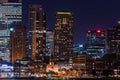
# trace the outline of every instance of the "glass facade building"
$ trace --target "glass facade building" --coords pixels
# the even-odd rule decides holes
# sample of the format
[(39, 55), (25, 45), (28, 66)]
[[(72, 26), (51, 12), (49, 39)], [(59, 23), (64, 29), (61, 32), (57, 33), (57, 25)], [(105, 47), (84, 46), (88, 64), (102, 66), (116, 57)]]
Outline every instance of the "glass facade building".
[(9, 31), (10, 27), (14, 26), (17, 22), (22, 21), (22, 3), (17, 2), (15, 3), (0, 3), (0, 58), (3, 58), (1, 59), (9, 61), (10, 59), (10, 29)]
[(105, 31), (99, 30), (89, 30), (88, 29), (87, 33), (86, 37), (87, 35), (86, 49), (87, 54), (93, 55), (97, 57), (102, 57), (106, 52), (106, 35)]
[(84, 52), (85, 48), (83, 44), (73, 44), (73, 52), (74, 54), (80, 52), (81, 53), (85, 52), (85, 50)]
[(46, 52), (48, 56), (49, 56), (53, 55), (54, 51), (54, 31), (52, 30), (47, 30), (46, 33)]

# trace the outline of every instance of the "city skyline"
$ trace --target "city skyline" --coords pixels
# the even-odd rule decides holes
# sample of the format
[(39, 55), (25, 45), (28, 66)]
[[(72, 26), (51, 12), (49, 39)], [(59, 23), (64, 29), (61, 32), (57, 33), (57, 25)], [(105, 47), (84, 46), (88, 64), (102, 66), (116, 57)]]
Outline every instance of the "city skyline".
[[(0, 3), (0, 79), (18, 79), (22, 80), (27, 79), (43, 79), (47, 80), (52, 79), (84, 79), (88, 78), (96, 80), (101, 79), (117, 80), (120, 79), (120, 25), (119, 16), (118, 6), (113, 6), (113, 4), (115, 5), (117, 1), (114, 3), (102, 1), (82, 1), (74, 2), (73, 0), (67, 1), (60, 0), (53, 2), (48, 2), (51, 0), (41, 1), (35, 0), (29, 1), (31, 0), (25, 0), (21, 3), (22, 0), (5, 0), (1, 0)], [(104, 5), (107, 3), (108, 5)]]
[(111, 27), (117, 25), (117, 21), (119, 20), (119, 13), (120, 15), (119, 6), (119, 2), (120, 2), (119, 0), (113, 1), (106, 1), (100, 0), (102, 1), (98, 1), (92, 0), (94, 1), (90, 1), (84, 0), (86, 1), (80, 1), (76, 2), (73, 0), (69, 0), (69, 3), (68, 1), (60, 0), (55, 1), (57, 0), (48, 1), (50, 0), (44, 0), (38, 1), (40, 0), (36, 0), (32, 1), (34, 0), (28, 1), (30, 0), (26, 0), (24, 1), (23, 2), (23, 22), (27, 27), (27, 19), (28, 19), (26, 15), (27, 15), (28, 4), (40, 4), (44, 6), (45, 6), (46, 10), (46, 23), (47, 27), (52, 28), (54, 28), (55, 20), (55, 13), (58, 11), (69, 11), (73, 13), (74, 19), (74, 24), (73, 28), (74, 32), (74, 43), (83, 43), (81, 44), (85, 43), (86, 38), (85, 36), (88, 29), (93, 29), (93, 28), (97, 29), (101, 29), (103, 30), (109, 28), (107, 27)]

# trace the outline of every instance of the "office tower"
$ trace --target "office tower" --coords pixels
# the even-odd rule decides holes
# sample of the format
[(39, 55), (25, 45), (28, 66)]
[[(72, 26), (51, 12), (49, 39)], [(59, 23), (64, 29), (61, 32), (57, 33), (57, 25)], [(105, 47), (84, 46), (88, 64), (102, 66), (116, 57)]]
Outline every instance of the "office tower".
[(63, 11), (58, 11), (56, 14), (55, 30), (54, 39), (54, 55), (60, 56), (61, 57), (65, 57), (63, 58), (67, 57), (68, 59), (69, 55), (71, 55), (73, 51), (73, 14), (71, 12)]
[(11, 54), (10, 58), (11, 56), (11, 62), (14, 62), (18, 59), (23, 59), (21, 58), (25, 57), (26, 43), (26, 38), (25, 34), (26, 36), (25, 27), (24, 26), (19, 23), (17, 24), (13, 27), (10, 28), (11, 33), (10, 38)]
[(9, 49), (10, 45), (9, 47), (10, 43), (9, 45), (10, 39), (10, 32), (9, 28), (15, 25), (17, 22), (22, 21), (22, 3), (14, 3), (10, 2), (12, 3), (7, 3), (7, 1), (5, 0), (6, 1), (1, 2), (3, 1), (0, 1), (0, 58), (2, 58), (4, 60), (10, 61), (10, 56), (9, 58), (10, 54), (10, 47)]
[(54, 30), (52, 29), (47, 29), (46, 34), (46, 54), (49, 56), (53, 55), (54, 51)]
[(29, 50), (31, 54), (33, 60), (40, 59), (38, 60), (42, 60), (39, 58), (42, 58), (46, 53), (46, 18), (45, 11), (44, 7), (40, 5), (35, 4), (33, 5), (29, 5)]
[(88, 30), (87, 33), (86, 38), (87, 36), (86, 49), (87, 53), (93, 55), (97, 57), (101, 57), (105, 54), (106, 50), (106, 37), (105, 33), (106, 35), (105, 31), (101, 30)]
[(108, 54), (114, 53), (115, 54), (120, 55), (120, 24), (118, 25), (108, 29), (107, 32), (107, 50)]

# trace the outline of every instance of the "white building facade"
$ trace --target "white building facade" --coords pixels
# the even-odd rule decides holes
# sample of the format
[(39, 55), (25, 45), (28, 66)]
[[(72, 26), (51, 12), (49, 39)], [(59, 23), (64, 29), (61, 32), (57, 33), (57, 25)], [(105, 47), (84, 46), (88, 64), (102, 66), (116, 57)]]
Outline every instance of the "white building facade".
[(6, 1), (5, 3), (4, 1), (2, 2), (1, 0), (0, 5), (0, 58), (2, 58), (4, 60), (10, 61), (10, 30), (9, 29), (14, 26), (17, 22), (22, 21), (22, 3), (17, 2), (15, 3), (9, 3)]

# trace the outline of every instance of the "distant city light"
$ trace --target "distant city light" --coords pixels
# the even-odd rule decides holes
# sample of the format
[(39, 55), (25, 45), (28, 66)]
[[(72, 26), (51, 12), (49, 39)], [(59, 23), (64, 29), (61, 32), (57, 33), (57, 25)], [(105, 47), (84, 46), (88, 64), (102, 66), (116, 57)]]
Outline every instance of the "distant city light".
[(42, 11), (42, 8), (39, 8), (40, 11)]
[(68, 12), (57, 12), (57, 14), (66, 14), (70, 15), (72, 13)]
[(120, 21), (116, 22), (119, 24), (120, 24)]
[(90, 31), (92, 30), (88, 30), (88, 33), (92, 32)]
[(97, 30), (97, 33), (101, 33), (101, 30)]
[(14, 28), (10, 28), (10, 31), (14, 31)]
[(78, 46), (81, 48), (84, 46), (82, 44)]

